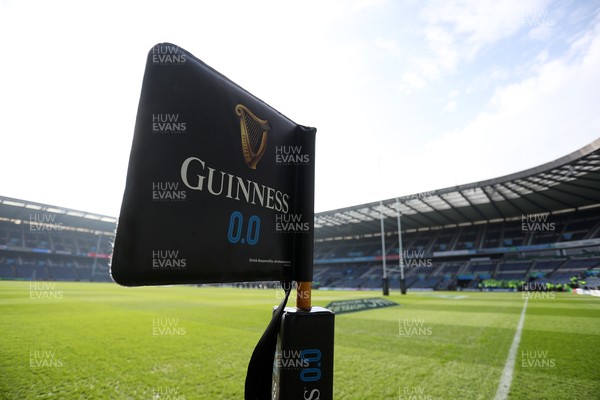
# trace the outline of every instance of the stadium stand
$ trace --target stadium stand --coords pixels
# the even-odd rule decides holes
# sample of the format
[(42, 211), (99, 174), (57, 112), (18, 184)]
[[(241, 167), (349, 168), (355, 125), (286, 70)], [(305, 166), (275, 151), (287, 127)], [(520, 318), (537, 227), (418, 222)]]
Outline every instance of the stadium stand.
[(79, 281), (111, 281), (108, 264), (116, 222), (115, 218), (5, 197), (0, 197), (0, 279)]
[[(407, 287), (414, 290), (478, 289), (483, 281), (493, 281), (503, 287), (502, 282), (525, 282), (536, 281), (557, 284), (569, 283), (574, 278), (596, 281), (600, 257), (600, 138), (589, 145), (564, 157), (543, 165), (499, 178), (320, 213), (315, 215), (315, 281), (323, 286), (362, 288), (381, 288), (383, 261), (380, 225), (383, 218), (387, 270), (391, 287), (398, 287), (399, 243), (397, 216), (401, 214), (404, 271)], [(365, 281), (330, 279), (337, 270), (358, 263), (370, 265)], [(348, 243), (360, 250), (360, 254), (350, 254)]]
[[(535, 282), (553, 284), (568, 284), (574, 277), (584, 280), (589, 287), (600, 285), (600, 138), (586, 147), (552, 162), (531, 169), (495, 179), (315, 214), (314, 287), (362, 289), (381, 289), (384, 257), (391, 288), (400, 286), (399, 250), (402, 239), (402, 258), (408, 290), (475, 290), (483, 286), (508, 287), (507, 282)], [(108, 265), (117, 218), (0, 196), (0, 279), (95, 281), (111, 282)], [(381, 219), (384, 224), (385, 255), (382, 252)], [(401, 213), (402, 235), (399, 239), (397, 220)]]

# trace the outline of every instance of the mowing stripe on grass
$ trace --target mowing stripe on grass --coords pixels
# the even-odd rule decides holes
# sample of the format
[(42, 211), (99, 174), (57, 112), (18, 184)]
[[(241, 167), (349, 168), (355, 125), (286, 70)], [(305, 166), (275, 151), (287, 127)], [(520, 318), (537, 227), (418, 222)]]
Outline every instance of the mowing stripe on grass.
[(495, 398), (495, 400), (507, 400), (512, 381), (515, 363), (525, 317), (526, 310), (528, 302), (528, 298), (525, 298), (525, 300), (515, 335), (513, 339), (500, 381)]

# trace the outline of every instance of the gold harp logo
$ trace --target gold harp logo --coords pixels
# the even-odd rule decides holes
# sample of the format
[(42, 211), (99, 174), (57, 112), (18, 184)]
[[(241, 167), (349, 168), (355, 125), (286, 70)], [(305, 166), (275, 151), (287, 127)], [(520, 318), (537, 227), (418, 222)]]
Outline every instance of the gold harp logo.
[(244, 161), (251, 169), (256, 169), (256, 166), (262, 157), (266, 149), (267, 136), (270, 129), (268, 121), (260, 119), (255, 115), (244, 105), (239, 104), (235, 108), (235, 112), (240, 118), (240, 126), (242, 150)]

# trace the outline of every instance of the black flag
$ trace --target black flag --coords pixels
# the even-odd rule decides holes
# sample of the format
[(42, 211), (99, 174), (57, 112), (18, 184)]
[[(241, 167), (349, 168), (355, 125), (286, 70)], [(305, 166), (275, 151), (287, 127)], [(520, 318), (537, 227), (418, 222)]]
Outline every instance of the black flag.
[(111, 275), (117, 283), (129, 286), (270, 280), (312, 281), (315, 129), (298, 125), (184, 50), (172, 44), (162, 43), (153, 47), (148, 55), (129, 163), (126, 184), (111, 261)]

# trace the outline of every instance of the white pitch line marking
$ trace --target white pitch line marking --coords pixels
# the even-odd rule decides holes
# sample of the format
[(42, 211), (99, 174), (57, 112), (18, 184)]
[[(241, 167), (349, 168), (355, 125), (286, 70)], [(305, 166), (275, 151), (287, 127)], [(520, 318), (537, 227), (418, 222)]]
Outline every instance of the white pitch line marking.
[(525, 315), (528, 302), (528, 298), (525, 298), (525, 300), (515, 335), (513, 339), (500, 381), (494, 400), (507, 400), (512, 381), (516, 357), (520, 341), (525, 318)]

